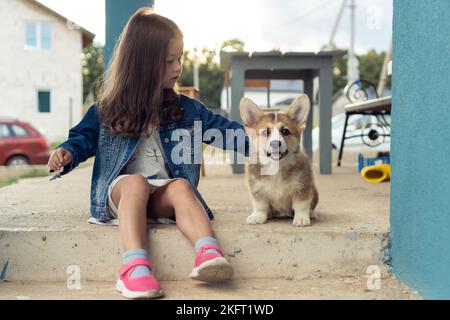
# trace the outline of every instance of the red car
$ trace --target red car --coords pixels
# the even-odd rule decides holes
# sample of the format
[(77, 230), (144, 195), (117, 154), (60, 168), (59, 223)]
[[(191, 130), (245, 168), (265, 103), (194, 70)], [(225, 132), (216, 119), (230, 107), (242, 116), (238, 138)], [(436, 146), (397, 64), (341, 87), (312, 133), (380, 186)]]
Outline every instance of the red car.
[(50, 156), (50, 150), (48, 141), (40, 132), (29, 124), (25, 122), (13, 119), (4, 119), (0, 118), (0, 165), (4, 165), (8, 166), (13, 165), (39, 165), (47, 164)]

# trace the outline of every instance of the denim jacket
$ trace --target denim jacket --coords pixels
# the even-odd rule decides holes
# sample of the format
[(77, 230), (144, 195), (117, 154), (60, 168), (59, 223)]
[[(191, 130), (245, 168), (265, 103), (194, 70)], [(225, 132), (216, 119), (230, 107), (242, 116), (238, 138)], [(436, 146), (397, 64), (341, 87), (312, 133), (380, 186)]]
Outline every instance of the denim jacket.
[[(206, 211), (210, 219), (213, 219), (213, 213), (202, 197), (197, 188), (199, 181), (202, 147), (202, 142), (210, 145), (228, 150), (233, 150), (247, 157), (249, 153), (249, 146), (248, 137), (242, 125), (235, 121), (231, 121), (220, 115), (213, 112), (199, 101), (188, 97), (184, 95), (180, 95), (183, 116), (181, 121), (166, 124), (159, 127), (160, 138), (171, 178), (184, 178), (189, 182), (194, 192)], [(110, 220), (107, 209), (107, 193), (109, 185), (120, 173), (134, 152), (139, 141), (140, 137), (127, 137), (112, 135), (101, 124), (95, 103), (88, 110), (81, 121), (69, 131), (68, 140), (58, 146), (64, 148), (70, 152), (73, 158), (71, 162), (63, 168), (60, 176), (67, 174), (90, 157), (95, 156), (91, 183), (90, 206), (90, 213), (93, 218), (105, 222)], [(217, 129), (220, 134), (214, 138), (207, 138), (204, 134), (207, 129)], [(188, 156), (192, 161), (179, 161), (175, 155), (191, 152)], [(177, 153), (182, 146), (190, 148)], [(236, 132), (237, 137), (229, 133)]]

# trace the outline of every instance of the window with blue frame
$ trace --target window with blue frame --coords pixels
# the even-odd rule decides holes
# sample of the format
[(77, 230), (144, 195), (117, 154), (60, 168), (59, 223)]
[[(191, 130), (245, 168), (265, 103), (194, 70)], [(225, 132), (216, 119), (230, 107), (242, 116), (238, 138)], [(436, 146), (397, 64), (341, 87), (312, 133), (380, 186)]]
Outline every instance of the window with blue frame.
[(26, 26), (26, 45), (29, 47), (36, 48), (37, 46), (37, 23), (31, 22), (33, 23), (27, 23)]
[(42, 24), (41, 22), (41, 48), (46, 49), (50, 49), (51, 47), (51, 23), (47, 22), (43, 22)]
[(50, 49), (52, 44), (51, 39), (52, 41), (52, 24), (49, 22), (27, 22), (25, 28), (25, 44), (27, 48), (42, 49)]
[(50, 91), (40, 90), (38, 92), (38, 112), (41, 113), (49, 113), (51, 108), (51, 95)]

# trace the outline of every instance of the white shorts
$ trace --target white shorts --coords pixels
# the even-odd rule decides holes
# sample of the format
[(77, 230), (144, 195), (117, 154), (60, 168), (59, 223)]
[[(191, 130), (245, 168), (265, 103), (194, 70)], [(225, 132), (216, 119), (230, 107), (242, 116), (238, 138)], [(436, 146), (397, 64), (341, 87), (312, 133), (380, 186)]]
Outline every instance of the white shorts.
[[(115, 179), (113, 181), (110, 185), (108, 189), (108, 212), (109, 216), (113, 219), (117, 219), (118, 217), (118, 210), (113, 202), (112, 197), (112, 192), (115, 185), (122, 179), (130, 175), (131, 174), (122, 174), (124, 175), (120, 175)], [(147, 179), (148, 182), (150, 186), (150, 194), (151, 194), (159, 187), (165, 186), (166, 185), (170, 182), (178, 179), (179, 178), (176, 178), (172, 179)]]

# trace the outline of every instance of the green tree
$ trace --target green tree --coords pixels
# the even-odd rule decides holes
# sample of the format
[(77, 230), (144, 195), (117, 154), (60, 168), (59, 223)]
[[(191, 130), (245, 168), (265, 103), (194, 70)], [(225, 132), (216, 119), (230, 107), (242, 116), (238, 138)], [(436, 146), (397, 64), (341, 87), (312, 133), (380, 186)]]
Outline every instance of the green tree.
[(191, 53), (192, 50), (185, 50), (183, 54), (183, 59), (182, 57), (183, 65), (183, 72), (179, 81), (178, 81), (181, 86), (186, 87), (190, 87), (194, 85), (193, 64), (192, 58), (190, 57)]
[[(205, 48), (203, 48), (200, 53), (199, 62), (199, 74), (200, 98), (209, 108), (220, 108), (221, 94), (224, 83), (224, 72), (217, 61), (218, 51)], [(183, 55), (183, 73), (179, 82), (181, 86), (193, 86), (193, 64), (194, 50), (186, 50)], [(224, 50), (233, 51), (244, 51), (244, 43), (238, 39), (232, 39), (223, 42), (220, 48)]]
[(347, 57), (337, 57), (333, 58), (334, 63), (333, 72), (333, 94), (346, 86), (347, 82)]
[[(220, 69), (220, 65), (214, 61), (216, 56), (216, 52), (206, 49), (203, 49), (199, 63), (199, 87), (200, 85), (199, 97), (201, 101), (211, 108), (219, 108), (220, 106), (221, 94), (224, 82), (224, 72)], [(193, 60), (189, 57), (193, 54), (189, 51), (184, 53), (183, 73), (179, 82), (181, 86), (193, 86)]]
[(189, 56), (194, 53), (193, 52), (192, 50), (185, 50), (183, 54), (183, 59), (182, 57), (183, 65), (183, 69), (181, 77), (178, 83), (182, 86), (193, 86), (193, 61), (191, 57)]
[[(358, 55), (359, 64), (360, 78), (368, 81), (377, 87), (384, 60), (386, 52), (377, 53), (375, 50), (369, 50), (368, 52), (362, 55)], [(342, 57), (334, 58), (333, 81), (334, 87), (334, 93), (341, 89), (345, 87), (347, 83), (347, 56)], [(386, 88), (391, 88), (391, 80), (389, 76), (386, 82)]]
[[(384, 60), (386, 53), (384, 52), (378, 53), (374, 50), (369, 50), (366, 54), (358, 56), (360, 63), (360, 72), (361, 78), (367, 80), (377, 86), (382, 68)], [(386, 87), (389, 88), (391, 87), (391, 80), (388, 76), (386, 83)]]
[(103, 46), (96, 44), (92, 44), (91, 46), (84, 49), (81, 58), (83, 81), (83, 101), (87, 101), (86, 100), (90, 94), (91, 96), (90, 98), (96, 101), (97, 99), (98, 90), (97, 90), (104, 72), (104, 67)]
[(221, 46), (221, 50), (228, 51), (239, 52), (243, 52), (244, 50), (245, 44), (242, 40), (234, 38), (234, 39), (227, 40), (223, 42)]

